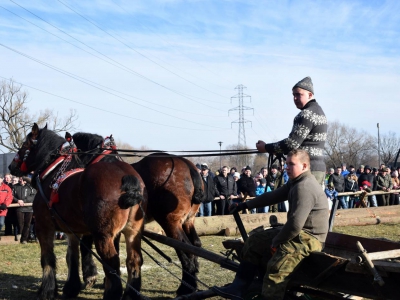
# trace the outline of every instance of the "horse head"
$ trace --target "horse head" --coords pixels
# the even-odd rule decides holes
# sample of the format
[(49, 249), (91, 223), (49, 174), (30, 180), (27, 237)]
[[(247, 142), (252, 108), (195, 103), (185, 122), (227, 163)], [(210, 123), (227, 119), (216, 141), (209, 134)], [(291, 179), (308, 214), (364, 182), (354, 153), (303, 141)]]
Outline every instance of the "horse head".
[(63, 144), (65, 140), (52, 131), (47, 129), (47, 123), (44, 128), (40, 128), (35, 122), (30, 133), (27, 135), (25, 140), (13, 160), (9, 166), (9, 169), (12, 174), (16, 176), (22, 176), (35, 171), (48, 162), (50, 157), (57, 154), (58, 147)]
[[(30, 132), (27, 136), (21, 147), (18, 151), (8, 168), (13, 175), (18, 176), (22, 176), (28, 173), (28, 170), (26, 165), (26, 161), (32, 149), (37, 143), (37, 139), (40, 130), (38, 125), (35, 122)], [(45, 127), (47, 129), (47, 123)]]

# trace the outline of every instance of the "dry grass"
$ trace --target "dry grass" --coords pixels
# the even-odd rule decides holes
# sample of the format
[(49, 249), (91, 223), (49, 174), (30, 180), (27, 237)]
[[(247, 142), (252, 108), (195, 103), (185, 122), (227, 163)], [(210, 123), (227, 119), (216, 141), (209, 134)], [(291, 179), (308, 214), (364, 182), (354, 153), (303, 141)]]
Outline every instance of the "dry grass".
[[(0, 299), (34, 299), (41, 281), (40, 248), (38, 244), (28, 244), (24, 245), (16, 244), (4, 245), (0, 244)], [(175, 292), (180, 282), (166, 271), (160, 267), (145, 254), (144, 255), (142, 294), (152, 299), (169, 299), (175, 297)], [(400, 242), (400, 224), (381, 224), (379, 225), (359, 227), (353, 226), (335, 228), (335, 231), (348, 234), (374, 238), (384, 238)], [(199, 278), (208, 285), (224, 285), (233, 279), (234, 273), (206, 260), (200, 258), (200, 268)], [(57, 258), (58, 270), (57, 275), (60, 291), (67, 277), (67, 272), (65, 259), (66, 247), (66, 241), (56, 241), (55, 251)], [(218, 236), (201, 237), (204, 248), (217, 253), (224, 250), (221, 242), (226, 238)], [(99, 283), (91, 289), (82, 291), (77, 299), (102, 299), (102, 289)], [(143, 248), (164, 265), (174, 274), (180, 277), (181, 270), (166, 261), (147, 245), (143, 243)], [(179, 264), (179, 260), (172, 248), (155, 242), (175, 263)], [(124, 266), (125, 256), (124, 244), (121, 244), (121, 265)], [(98, 283), (102, 282), (104, 274), (99, 264), (98, 265), (100, 272)], [(126, 279), (123, 268), (123, 278)], [(207, 289), (200, 285), (200, 289)]]
[[(40, 249), (39, 244), (31, 243), (24, 245), (16, 244), (2, 245), (0, 240), (0, 299), (35, 299), (36, 293), (40, 285), (42, 272), (40, 264)], [(175, 297), (175, 291), (179, 285), (179, 280), (158, 265), (145, 254), (143, 252), (144, 262), (142, 269), (143, 278), (142, 287), (142, 293), (146, 296), (152, 299), (169, 299)], [(200, 258), (200, 270), (199, 279), (206, 284), (210, 286), (215, 285), (223, 285), (233, 280), (234, 273), (206, 260)], [(55, 251), (57, 258), (57, 276), (60, 293), (67, 277), (67, 272), (65, 256), (67, 245), (65, 241), (55, 241)], [(88, 290), (82, 291), (77, 299), (102, 299), (102, 289), (100, 285), (104, 276), (104, 273), (99, 263), (97, 263), (100, 275), (98, 282), (94, 287)], [(224, 237), (211, 236), (201, 238), (204, 248), (217, 253), (224, 250), (222, 243)], [(147, 245), (143, 243), (143, 248), (148, 252), (171, 272), (180, 278), (181, 276), (181, 270), (173, 264), (170, 264)], [(177, 257), (174, 250), (170, 247), (154, 242), (161, 250), (171, 257), (174, 263), (181, 265)], [(125, 244), (121, 242), (121, 270), (123, 279), (126, 280), (126, 270), (124, 262), (126, 257), (125, 250)], [(204, 286), (200, 285), (199, 289), (206, 289)]]

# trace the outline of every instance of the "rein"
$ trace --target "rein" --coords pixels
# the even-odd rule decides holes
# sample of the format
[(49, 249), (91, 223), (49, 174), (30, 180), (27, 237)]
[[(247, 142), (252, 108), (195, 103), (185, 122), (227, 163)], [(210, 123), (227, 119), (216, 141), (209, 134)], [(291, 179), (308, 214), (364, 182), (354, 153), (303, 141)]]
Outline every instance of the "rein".
[[(231, 150), (237, 152), (222, 152), (203, 154), (190, 154), (178, 155), (174, 155), (174, 157), (207, 157), (218, 156), (237, 155), (241, 155), (256, 154), (260, 152), (256, 150), (246, 151)], [(142, 150), (138, 151), (132, 150), (116, 149), (112, 151), (115, 151), (141, 153), (158, 153), (160, 154), (154, 157), (170, 157), (170, 155), (165, 151), (161, 151), (155, 150), (157, 151), (149, 150), (144, 151)], [(131, 154), (123, 154), (119, 153), (117, 154), (121, 157), (146, 157), (149, 155)], [(82, 155), (99, 155), (96, 153), (82, 152), (78, 152), (75, 154)], [(192, 153), (195, 152), (199, 152), (197, 151), (170, 151), (173, 152), (188, 152)], [(101, 155), (108, 156), (115, 156), (115, 154), (103, 154)], [(213, 151), (202, 151), (199, 153), (206, 152), (215, 152)]]

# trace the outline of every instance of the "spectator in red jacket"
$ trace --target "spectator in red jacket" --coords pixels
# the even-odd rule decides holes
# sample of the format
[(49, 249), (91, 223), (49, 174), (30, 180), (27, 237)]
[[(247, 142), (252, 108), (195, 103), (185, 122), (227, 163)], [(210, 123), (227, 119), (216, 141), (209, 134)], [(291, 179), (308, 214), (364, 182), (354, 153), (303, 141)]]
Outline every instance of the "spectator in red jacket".
[(4, 178), (2, 174), (0, 174), (0, 232), (4, 224), (5, 217), (7, 213), (7, 206), (10, 205), (13, 199), (13, 195), (12, 191), (8, 185), (4, 182)]

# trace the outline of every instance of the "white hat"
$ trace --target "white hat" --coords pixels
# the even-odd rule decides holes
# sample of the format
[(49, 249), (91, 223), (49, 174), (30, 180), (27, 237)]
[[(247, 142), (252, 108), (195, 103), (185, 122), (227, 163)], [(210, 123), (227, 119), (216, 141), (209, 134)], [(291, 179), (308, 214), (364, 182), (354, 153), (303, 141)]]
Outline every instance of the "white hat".
[(240, 178), (240, 173), (236, 172), (235, 172), (233, 176), (233, 177), (237, 177)]
[(209, 169), (208, 164), (206, 163), (201, 163), (201, 168)]

